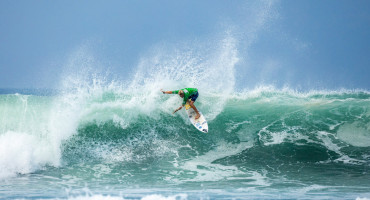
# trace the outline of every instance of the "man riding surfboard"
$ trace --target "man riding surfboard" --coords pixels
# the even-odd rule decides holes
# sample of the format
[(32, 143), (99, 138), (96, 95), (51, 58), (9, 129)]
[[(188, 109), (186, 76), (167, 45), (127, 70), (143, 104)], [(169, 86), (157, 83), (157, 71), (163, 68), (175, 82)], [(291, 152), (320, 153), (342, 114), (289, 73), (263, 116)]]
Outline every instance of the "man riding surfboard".
[(166, 91), (160, 90), (164, 93), (162, 94), (179, 94), (180, 97), (183, 98), (183, 102), (181, 106), (172, 113), (174, 113), (182, 109), (182, 108), (189, 100), (189, 105), (193, 108), (197, 115), (196, 115), (195, 119), (197, 119), (201, 116), (200, 115), (197, 109), (194, 104), (199, 95), (198, 90), (197, 88), (184, 88), (184, 89), (172, 91)]

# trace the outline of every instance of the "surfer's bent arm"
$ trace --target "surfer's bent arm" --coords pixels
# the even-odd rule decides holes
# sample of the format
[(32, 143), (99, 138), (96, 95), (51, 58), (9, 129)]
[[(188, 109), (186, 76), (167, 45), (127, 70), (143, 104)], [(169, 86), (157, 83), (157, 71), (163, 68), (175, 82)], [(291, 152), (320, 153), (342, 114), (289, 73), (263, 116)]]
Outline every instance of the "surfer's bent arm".
[(173, 112), (173, 114), (182, 109), (183, 106), (181, 106)]

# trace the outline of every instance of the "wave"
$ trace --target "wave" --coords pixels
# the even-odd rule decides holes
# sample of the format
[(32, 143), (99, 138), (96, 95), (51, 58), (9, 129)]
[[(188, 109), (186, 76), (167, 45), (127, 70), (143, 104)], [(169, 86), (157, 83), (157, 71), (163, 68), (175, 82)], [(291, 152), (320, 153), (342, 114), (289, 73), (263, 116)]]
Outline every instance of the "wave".
[[(125, 168), (122, 170), (149, 169), (170, 169), (171, 178), (162, 178), (171, 182), (208, 181), (231, 179), (239, 179), (246, 176), (250, 184), (269, 185), (265, 170), (259, 170), (259, 165), (268, 166), (274, 171), (278, 171), (281, 166), (323, 165), (338, 164), (361, 166), (369, 164), (370, 106), (370, 93), (365, 90), (345, 90), (298, 92), (288, 88), (280, 89), (264, 86), (252, 90), (236, 91), (236, 66), (239, 61), (236, 39), (228, 35), (215, 43), (206, 45), (202, 44), (191, 48), (184, 46), (179, 47), (163, 46), (155, 48), (140, 59), (136, 72), (130, 75), (130, 79), (123, 81), (111, 80), (105, 73), (95, 70), (94, 59), (81, 49), (69, 59), (66, 72), (61, 75), (62, 79), (57, 90), (47, 94), (12, 92), (0, 95), (0, 178), (12, 177), (19, 173), (24, 174), (30, 173), (50, 167), (67, 167), (91, 165), (103, 163)], [(176, 95), (164, 95), (158, 90), (173, 90), (186, 87), (197, 87), (200, 94), (196, 104), (208, 120), (209, 134), (199, 133), (190, 123), (184, 112), (172, 113), (181, 103), (181, 99)], [(112, 168), (101, 170), (110, 172)], [(141, 173), (130, 173), (140, 176)]]
[[(85, 93), (44, 96), (14, 94), (0, 95), (0, 144), (1, 178), (12, 176), (18, 173), (29, 173), (47, 166), (71, 165), (87, 162), (122, 163), (150, 165), (162, 159), (183, 170), (203, 172), (190, 180), (212, 180), (218, 178), (233, 176), (242, 172), (235, 166), (240, 166), (247, 162), (251, 166), (261, 163), (272, 166), (291, 163), (324, 164), (330, 163), (358, 165), (369, 164), (370, 130), (370, 93), (365, 91), (320, 91), (305, 93), (298, 93), (291, 90), (275, 90), (269, 87), (227, 95), (200, 91), (200, 96), (196, 103), (209, 122), (210, 130), (208, 134), (198, 132), (188, 121), (184, 111), (172, 116), (172, 110), (177, 107), (181, 100), (177, 95), (162, 95), (158, 90), (151, 93), (149, 97), (139, 92), (101, 88)], [(203, 165), (206, 169), (197, 169), (194, 164)], [(213, 108), (217, 106), (221, 106), (216, 113)], [(219, 172), (223, 173), (215, 176)]]

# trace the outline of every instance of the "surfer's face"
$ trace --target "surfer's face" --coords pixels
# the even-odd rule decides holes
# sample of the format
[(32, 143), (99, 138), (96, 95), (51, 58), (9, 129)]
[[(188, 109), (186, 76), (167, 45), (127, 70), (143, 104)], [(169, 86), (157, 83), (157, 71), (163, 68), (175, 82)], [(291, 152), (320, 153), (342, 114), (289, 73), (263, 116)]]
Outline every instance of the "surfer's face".
[(179, 95), (182, 99), (184, 97), (184, 93), (181, 91), (179, 91)]

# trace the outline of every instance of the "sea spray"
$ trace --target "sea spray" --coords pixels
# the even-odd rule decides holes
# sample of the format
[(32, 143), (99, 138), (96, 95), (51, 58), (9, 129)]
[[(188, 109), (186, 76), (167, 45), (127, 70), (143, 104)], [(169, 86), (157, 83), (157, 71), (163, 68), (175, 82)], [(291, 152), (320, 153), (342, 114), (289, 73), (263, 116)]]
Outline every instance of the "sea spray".
[[(207, 119), (213, 119), (221, 112), (228, 95), (234, 91), (235, 81), (235, 67), (239, 59), (238, 57), (237, 42), (234, 38), (229, 36), (212, 45), (194, 45), (191, 49), (178, 47), (178, 46), (170, 48), (166, 45), (166, 49), (161, 48), (160, 46), (156, 48), (145, 57), (140, 60), (137, 71), (129, 87), (130, 90), (146, 94), (141, 98), (158, 99), (158, 88), (162, 88), (168, 90), (173, 90), (188, 87), (194, 87), (198, 88), (200, 95), (199, 99), (206, 98), (213, 98), (218, 100), (209, 105), (209, 100), (203, 101), (203, 106), (211, 111), (205, 114)], [(171, 97), (167, 106), (175, 107), (174, 102), (175, 97)], [(203, 49), (206, 46), (213, 49)]]

